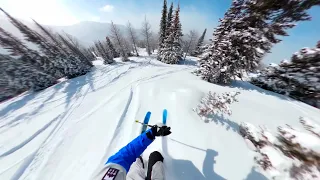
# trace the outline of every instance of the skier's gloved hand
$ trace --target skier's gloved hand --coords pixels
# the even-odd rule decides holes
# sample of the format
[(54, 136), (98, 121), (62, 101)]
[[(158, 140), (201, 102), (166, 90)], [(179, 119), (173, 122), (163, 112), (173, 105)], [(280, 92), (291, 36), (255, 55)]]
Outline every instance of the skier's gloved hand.
[(152, 140), (155, 139), (156, 136), (166, 136), (170, 134), (171, 134), (170, 128), (171, 130), (171, 128), (166, 126), (162, 126), (154, 125), (148, 133), (147, 131), (147, 137)]

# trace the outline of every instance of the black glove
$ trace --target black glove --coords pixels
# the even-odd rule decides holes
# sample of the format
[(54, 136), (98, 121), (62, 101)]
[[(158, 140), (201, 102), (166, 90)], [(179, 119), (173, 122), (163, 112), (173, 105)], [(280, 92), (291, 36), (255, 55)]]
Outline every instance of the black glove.
[(147, 132), (147, 137), (152, 140), (156, 139), (155, 138), (155, 136), (166, 136), (170, 134), (171, 134), (170, 128), (171, 130), (171, 128), (166, 126), (162, 126), (160, 127), (156, 125), (154, 125), (151, 129), (152, 135), (149, 130), (149, 132)]

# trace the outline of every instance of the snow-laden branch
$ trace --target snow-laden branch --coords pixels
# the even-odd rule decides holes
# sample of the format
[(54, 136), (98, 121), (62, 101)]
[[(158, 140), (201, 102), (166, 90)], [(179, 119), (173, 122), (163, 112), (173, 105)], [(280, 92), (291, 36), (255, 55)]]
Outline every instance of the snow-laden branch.
[(257, 129), (254, 125), (247, 123), (242, 123), (240, 126), (240, 133), (246, 140), (251, 142), (255, 147), (258, 153), (255, 159), (256, 163), (263, 171), (265, 175), (273, 179), (285, 179), (306, 180), (304, 179), (313, 180), (320, 179), (320, 126), (308, 118), (300, 118), (300, 121), (304, 128), (303, 130), (289, 126), (278, 128), (278, 134), (274, 135), (264, 128)]
[(229, 105), (235, 102), (239, 102), (238, 101), (236, 98), (236, 96), (240, 94), (240, 92), (229, 92), (218, 95), (214, 92), (209, 92), (206, 97), (204, 97), (201, 101), (201, 102), (196, 109), (194, 109), (200, 116), (205, 117), (219, 113), (230, 115), (232, 114), (232, 112)]

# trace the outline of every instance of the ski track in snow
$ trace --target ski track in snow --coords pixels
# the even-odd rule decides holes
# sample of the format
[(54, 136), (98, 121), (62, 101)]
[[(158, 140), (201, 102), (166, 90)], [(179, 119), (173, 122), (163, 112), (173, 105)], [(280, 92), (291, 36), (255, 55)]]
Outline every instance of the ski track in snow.
[[(40, 170), (45, 163), (46, 160), (54, 150), (65, 133), (71, 125), (67, 120), (72, 116), (73, 111), (79, 107), (89, 91), (90, 87), (87, 87), (87, 91), (79, 95), (72, 101), (74, 101), (67, 111), (63, 114), (50, 121), (32, 135), (10, 149), (4, 152), (0, 152), (0, 159), (13, 153), (19, 150), (33, 140), (54, 123), (55, 125), (40, 147), (32, 153), (19, 160), (10, 167), (4, 170), (0, 170), (0, 175), (11, 168), (23, 161), (21, 166), (11, 179), (19, 179), (22, 175), (25, 180), (36, 176), (36, 172), (33, 170)], [(71, 123), (77, 123), (88, 118), (94, 113), (104, 106), (114, 98), (121, 92), (130, 87), (130, 91), (126, 106), (123, 111), (114, 132), (112, 140), (105, 156), (110, 152), (109, 148), (116, 146), (117, 138), (118, 134), (121, 134), (122, 125), (125, 120), (134, 96), (134, 91), (141, 83), (151, 81), (156, 78), (166, 75), (179, 72), (175, 69), (170, 71), (166, 70), (162, 73), (158, 73), (154, 75), (140, 78), (127, 85), (112, 95), (107, 97), (97, 105), (91, 108), (88, 112), (84, 114), (78, 119)], [(149, 65), (149, 63), (147, 62), (141, 65), (137, 66), (128, 65), (130, 66), (128, 68), (111, 79), (109, 79), (108, 83), (101, 88), (107, 88), (117, 82), (122, 77), (127, 75), (132, 70), (139, 67)], [(1, 124), (0, 129), (7, 127), (7, 129), (2, 130), (1, 133), (5, 132), (10, 129), (11, 125), (15, 123), (17, 120), (12, 120), (2, 125)], [(39, 115), (52, 111), (57, 107), (63, 105), (63, 103), (57, 105), (36, 114)], [(65, 95), (56, 99), (46, 102), (47, 105), (58, 102), (64, 99)], [(111, 73), (118, 70), (117, 68), (113, 68), (106, 73), (105, 74)], [(128, 119), (136, 113), (137, 109), (137, 105), (135, 110), (133, 110)], [(104, 78), (99, 75), (97, 81), (102, 81)], [(181, 71), (185, 70), (190, 68), (182, 68)], [(136, 97), (136, 104), (138, 104), (138, 100)], [(26, 172), (29, 167), (30, 171)], [(14, 97), (13, 101), (17, 99)], [(10, 120), (10, 117), (6, 118)], [(20, 121), (23, 119), (17, 119)]]
[[(167, 172), (167, 179), (177, 179), (181, 178), (205, 180), (214, 178), (229, 179), (244, 179), (251, 170), (253, 163), (250, 159), (254, 156), (249, 153), (245, 142), (234, 132), (221, 128), (222, 125), (212, 123), (206, 124), (196, 118), (192, 109), (197, 104), (191, 104), (185, 100), (195, 94), (191, 102), (195, 102), (195, 98), (199, 99), (203, 93), (215, 88), (216, 92), (225, 91), (232, 91), (232, 88), (224, 88), (201, 81), (190, 73), (195, 67), (191, 65), (168, 65), (142, 57), (127, 63), (120, 62), (112, 65), (96, 65), (93, 71), (84, 76), (60, 83), (37, 94), (24, 94), (0, 104), (0, 179), (89, 179), (97, 169), (100, 163), (104, 164), (108, 157), (135, 137), (139, 126), (135, 124), (134, 120), (142, 118), (148, 110), (152, 111), (151, 124), (159, 119), (157, 112), (151, 110), (162, 111), (164, 107), (168, 109), (168, 125), (174, 129), (171, 138), (161, 138), (153, 143), (151, 148), (161, 151), (166, 159), (165, 168)], [(287, 105), (299, 111), (294, 114), (309, 115), (315, 118), (320, 114), (306, 105), (287, 100)], [(197, 136), (193, 137), (188, 134), (179, 135), (184, 127), (189, 132), (196, 125)], [(255, 97), (268, 99), (272, 102), (278, 102), (274, 97), (261, 94), (255, 92)], [(187, 165), (184, 172), (174, 172), (174, 168), (183, 169), (175, 165)], [(240, 114), (235, 124), (239, 123), (240, 119), (249, 121), (250, 117)], [(228, 168), (222, 168), (228, 166), (241, 169), (230, 175)], [(225, 154), (231, 150), (236, 148), (238, 153), (244, 153), (244, 155)], [(233, 143), (228, 145), (222, 141), (227, 136)], [(219, 162), (212, 171), (211, 165), (207, 166), (213, 159), (213, 163)], [(241, 99), (246, 102), (255, 102), (251, 97)], [(207, 153), (218, 151), (222, 155), (214, 154), (212, 158)], [(243, 110), (239, 104), (235, 110), (236, 114)], [(83, 144), (81, 137), (85, 137), (84, 142), (93, 143), (88, 145)], [(201, 174), (188, 176), (188, 171)], [(179, 74), (188, 75), (187, 79), (181, 78)], [(264, 104), (256, 103), (256, 105), (263, 109)], [(234, 122), (229, 120), (220, 119), (221, 122)], [(235, 164), (233, 159), (241, 155)], [(79, 150), (80, 153), (70, 151)], [(246, 162), (243, 166), (237, 165)], [(196, 82), (199, 84), (193, 84), (189, 82)], [(256, 118), (252, 117), (255, 124)], [(298, 118), (287, 121), (299, 120)], [(240, 91), (248, 93), (244, 89)], [(182, 153), (180, 148), (184, 147)], [(203, 164), (200, 162), (205, 158)], [(185, 124), (181, 128), (181, 123)], [(100, 137), (104, 134), (108, 136)], [(71, 163), (68, 156), (72, 159)]]

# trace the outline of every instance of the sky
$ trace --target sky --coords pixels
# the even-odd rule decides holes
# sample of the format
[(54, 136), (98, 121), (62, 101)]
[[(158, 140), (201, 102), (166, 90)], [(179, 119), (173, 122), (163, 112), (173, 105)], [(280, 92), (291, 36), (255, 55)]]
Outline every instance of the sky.
[[(163, 0), (0, 0), (0, 6), (12, 15), (20, 18), (29, 20), (32, 18), (43, 24), (50, 25), (72, 25), (83, 21), (112, 22), (125, 25), (129, 20), (136, 28), (140, 27), (145, 16), (146, 16), (155, 32), (158, 32)], [(181, 11), (181, 20), (184, 32), (186, 33), (191, 30), (196, 29), (200, 34), (206, 28), (208, 28), (207, 39), (212, 38), (212, 33), (214, 29), (218, 24), (219, 18), (223, 18), (224, 13), (230, 6), (232, 0), (180, 0)], [(309, 11), (313, 19), (308, 22), (299, 22), (296, 27), (289, 31), (289, 37), (284, 37), (282, 42), (274, 46), (272, 53), (267, 55), (263, 61), (267, 64), (273, 62), (277, 63), (284, 59), (290, 59), (291, 55), (303, 47), (314, 47), (317, 41), (320, 40), (320, 7), (315, 7)], [(168, 0), (168, 5), (173, 1), (175, 8), (179, 0)]]

